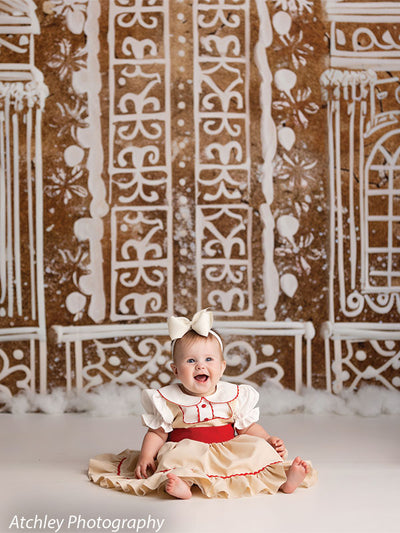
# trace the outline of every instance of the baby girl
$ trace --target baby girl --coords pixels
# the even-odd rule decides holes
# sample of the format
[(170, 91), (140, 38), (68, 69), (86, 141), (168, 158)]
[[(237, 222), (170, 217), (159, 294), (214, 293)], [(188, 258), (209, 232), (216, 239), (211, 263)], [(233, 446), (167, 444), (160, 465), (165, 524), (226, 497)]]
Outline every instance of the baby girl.
[(291, 494), (298, 486), (307, 487), (316, 481), (316, 472), (309, 463), (297, 456), (290, 464), (282, 459), (288, 454), (281, 438), (271, 436), (257, 423), (259, 415), (257, 404), (259, 395), (253, 387), (220, 381), (226, 366), (223, 356), (223, 346), (220, 336), (211, 329), (213, 320), (211, 311), (204, 310), (197, 313), (190, 322), (187, 318), (170, 317), (168, 323), (172, 344), (173, 362), (170, 366), (179, 382), (159, 389), (143, 391), (142, 400), (146, 413), (141, 417), (148, 430), (144, 438), (140, 453), (128, 450), (118, 455), (102, 455), (91, 460), (89, 467), (89, 479), (105, 487), (111, 487), (141, 495), (157, 490), (164, 490), (174, 498), (189, 499), (192, 495), (191, 486), (196, 485), (205, 496), (229, 498), (265, 493), (273, 494), (279, 490)]

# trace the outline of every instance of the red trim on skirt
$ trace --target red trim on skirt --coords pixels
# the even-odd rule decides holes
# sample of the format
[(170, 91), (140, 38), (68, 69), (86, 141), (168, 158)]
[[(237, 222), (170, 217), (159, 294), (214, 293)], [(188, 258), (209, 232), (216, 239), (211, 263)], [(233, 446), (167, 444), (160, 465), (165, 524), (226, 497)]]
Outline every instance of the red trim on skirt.
[(117, 469), (117, 475), (120, 476), (121, 474), (121, 468), (122, 464), (127, 458), (128, 457), (124, 457), (124, 459), (123, 457), (119, 463), (118, 462)]
[[(234, 474), (225, 476), (219, 475), (205, 474), (207, 477), (212, 478), (216, 478), (227, 479), (240, 476), (248, 476), (257, 475), (270, 466), (272, 466), (276, 464), (283, 464), (283, 460), (279, 461), (272, 462), (263, 467), (256, 471), (252, 472), (247, 472)], [(163, 473), (170, 472), (176, 469), (174, 468), (176, 467), (168, 469), (157, 471), (157, 473)], [(194, 472), (193, 468), (191, 470)]]
[(235, 435), (234, 429), (232, 424), (228, 424), (221, 426), (201, 427), (179, 428), (173, 429), (168, 435), (168, 441), (174, 442), (178, 442), (184, 439), (189, 439), (210, 444), (213, 443), (221, 443), (232, 439)]

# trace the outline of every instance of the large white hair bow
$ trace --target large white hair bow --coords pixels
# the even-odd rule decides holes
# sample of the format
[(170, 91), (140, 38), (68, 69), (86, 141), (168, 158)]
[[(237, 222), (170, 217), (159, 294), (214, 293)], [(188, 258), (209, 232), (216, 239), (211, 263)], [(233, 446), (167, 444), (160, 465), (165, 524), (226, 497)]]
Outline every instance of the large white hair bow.
[(188, 331), (192, 329), (200, 335), (207, 337), (212, 327), (213, 321), (213, 316), (212, 312), (204, 309), (195, 314), (191, 321), (188, 318), (171, 316), (168, 320), (168, 329), (171, 340), (179, 339), (185, 335)]

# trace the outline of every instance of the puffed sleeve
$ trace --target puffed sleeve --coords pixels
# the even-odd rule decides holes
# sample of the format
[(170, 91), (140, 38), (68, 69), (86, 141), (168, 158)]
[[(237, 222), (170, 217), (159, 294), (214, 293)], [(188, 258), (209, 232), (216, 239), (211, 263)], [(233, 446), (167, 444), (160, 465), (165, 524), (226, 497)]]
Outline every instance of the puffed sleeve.
[(157, 429), (161, 427), (165, 432), (171, 432), (172, 430), (173, 415), (170, 409), (169, 409), (165, 400), (156, 389), (146, 389), (142, 391), (141, 401), (146, 413), (142, 415), (142, 421), (144, 425), (151, 429)]
[(239, 392), (235, 414), (235, 420), (234, 424), (235, 428), (241, 430), (246, 428), (259, 420), (259, 408), (256, 406), (259, 399), (259, 393), (251, 386), (243, 384), (244, 385), (239, 385)]

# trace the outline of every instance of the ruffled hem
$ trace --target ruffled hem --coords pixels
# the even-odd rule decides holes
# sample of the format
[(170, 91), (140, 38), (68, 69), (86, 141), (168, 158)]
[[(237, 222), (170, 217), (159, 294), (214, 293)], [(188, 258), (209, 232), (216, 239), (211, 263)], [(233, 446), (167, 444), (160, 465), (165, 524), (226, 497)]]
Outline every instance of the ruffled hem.
[[(176, 443), (168, 442), (161, 449), (158, 455), (158, 467), (155, 473), (146, 479), (135, 479), (134, 472), (139, 455), (138, 451), (126, 450), (117, 455), (107, 454), (98, 456), (90, 461), (88, 475), (91, 480), (105, 488), (112, 488), (136, 495), (143, 495), (153, 492), (164, 492), (168, 472), (172, 472), (190, 485), (196, 485), (205, 496), (211, 498), (232, 498), (255, 495), (260, 493), (275, 494), (286, 480), (286, 473), (292, 462), (283, 462), (273, 449), (263, 441), (255, 437), (239, 436), (225, 443), (207, 444), (186, 440)], [(300, 487), (309, 487), (316, 482), (316, 473), (309, 462), (310, 470)], [(244, 445), (250, 453), (232, 464), (232, 457)], [(252, 444), (251, 439), (255, 439), (253, 449), (247, 447)]]
[(167, 479), (167, 473), (172, 472), (190, 485), (196, 485), (207, 498), (232, 498), (250, 496), (262, 493), (273, 494), (277, 492), (286, 479), (283, 463), (278, 463), (267, 466), (260, 471), (236, 474), (230, 476), (208, 475), (202, 472), (198, 472), (194, 469), (184, 468), (173, 468), (156, 472), (146, 479), (137, 479), (132, 475), (125, 472), (121, 473), (121, 467), (123, 463), (132, 464), (133, 471), (139, 456), (139, 451), (126, 450), (117, 456), (109, 454), (100, 455), (90, 461), (88, 475), (90, 480), (104, 488), (111, 488), (137, 495), (145, 495), (151, 492), (164, 492)]

